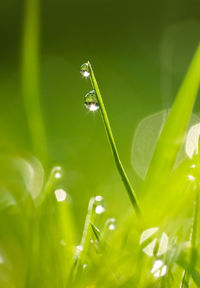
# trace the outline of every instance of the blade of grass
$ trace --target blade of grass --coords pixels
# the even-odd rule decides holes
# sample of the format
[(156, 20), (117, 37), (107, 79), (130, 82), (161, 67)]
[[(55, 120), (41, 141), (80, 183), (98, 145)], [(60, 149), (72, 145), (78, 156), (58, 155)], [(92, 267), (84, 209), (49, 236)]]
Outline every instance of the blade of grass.
[(33, 149), (37, 157), (45, 163), (46, 163), (47, 159), (47, 146), (45, 136), (45, 131), (42, 116), (40, 103), (39, 70), (39, 29), (39, 20), (40, 0), (27, 0), (25, 9), (24, 30), (23, 36), (22, 51), (22, 85), (24, 100), (25, 108), (28, 122)]
[(90, 242), (93, 230), (92, 229), (91, 223), (93, 223), (95, 219), (95, 199), (96, 198), (92, 197), (89, 202), (87, 215), (86, 218), (82, 236), (81, 243), (77, 248), (79, 248), (77, 250), (74, 258), (75, 258), (74, 264), (71, 271), (69, 278), (68, 285), (71, 285), (77, 277), (80, 267), (81, 263), (84, 263), (85, 259), (86, 259), (89, 248), (91, 242)]
[[(70, 276), (70, 270), (73, 266), (73, 255), (75, 243), (75, 228), (72, 213), (70, 200), (68, 195), (65, 200), (66, 201), (63, 201), (57, 202), (56, 208), (57, 220), (57, 224), (60, 235), (62, 239), (60, 244), (62, 244), (62, 268), (60, 272), (62, 271), (64, 279), (68, 280)], [(65, 268), (67, 267), (68, 269)]]
[(45, 199), (52, 191), (53, 187), (54, 186), (58, 179), (62, 177), (62, 168), (60, 166), (57, 166), (53, 167), (47, 180), (47, 181), (44, 186), (41, 192), (36, 200), (36, 204), (39, 205), (41, 205)]
[(182, 282), (180, 288), (185, 288), (189, 287), (190, 276), (192, 273), (193, 267), (195, 267), (196, 259), (197, 258), (196, 251), (197, 229), (198, 223), (197, 223), (199, 207), (199, 193), (197, 190), (197, 194), (196, 199), (194, 203), (194, 212), (192, 229), (190, 237), (191, 248), (190, 261), (190, 266), (189, 270), (185, 270), (183, 276)]
[(100, 242), (100, 235), (101, 233), (97, 227), (91, 222), (90, 225), (91, 223), (92, 230), (95, 236), (97, 241)]
[(140, 209), (138, 201), (134, 190), (130, 182), (122, 164), (119, 156), (115, 142), (110, 124), (108, 117), (102, 97), (100, 91), (99, 87), (97, 82), (91, 65), (88, 61), (88, 66), (91, 77), (91, 79), (92, 85), (96, 93), (97, 99), (99, 104), (102, 117), (104, 124), (104, 125), (108, 138), (111, 148), (116, 165), (119, 173), (121, 177), (127, 192), (131, 202), (137, 214), (140, 214)]
[(92, 223), (93, 223), (95, 218), (95, 213), (94, 209), (95, 202), (95, 198), (91, 198), (89, 204), (88, 208), (88, 212), (86, 218), (85, 224), (82, 237), (81, 244), (82, 250), (81, 254), (81, 258), (84, 262), (84, 260), (87, 254), (89, 248), (92, 232), (91, 222)]
[[(144, 193), (148, 194), (152, 198), (154, 194), (157, 197), (166, 185), (170, 174), (174, 166), (176, 160), (177, 154), (179, 151), (183, 142), (186, 131), (191, 115), (196, 98), (199, 87), (200, 79), (200, 45), (199, 45), (194, 56), (184, 80), (178, 93), (172, 108), (162, 131), (155, 150), (147, 175), (145, 182), (142, 189)], [(148, 206), (148, 204), (148, 197), (147, 202)]]

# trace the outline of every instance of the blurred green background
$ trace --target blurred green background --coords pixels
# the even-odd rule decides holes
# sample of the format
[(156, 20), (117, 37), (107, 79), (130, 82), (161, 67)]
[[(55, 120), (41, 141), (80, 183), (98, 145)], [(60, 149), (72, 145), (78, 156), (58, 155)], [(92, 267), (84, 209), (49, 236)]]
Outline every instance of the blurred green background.
[[(179, 0), (157, 1), (133, 1), (129, 0), (121, 1), (108, 0), (94, 1), (44, 0), (39, 2), (37, 23), (39, 27), (39, 70), (39, 94), (45, 133), (45, 139), (48, 151), (48, 160), (44, 163), (46, 176), (53, 165), (61, 165), (64, 170), (64, 176), (60, 184), (72, 197), (73, 209), (77, 230), (81, 234), (89, 198), (94, 195), (101, 195), (105, 197), (110, 214), (117, 217), (118, 213), (130, 207), (128, 198), (115, 167), (99, 113), (89, 113), (84, 106), (84, 96), (91, 88), (89, 81), (81, 78), (79, 66), (88, 60), (92, 63), (102, 93), (121, 157), (136, 190), (140, 187), (141, 181), (131, 165), (131, 150), (134, 132), (140, 121), (151, 114), (170, 107), (200, 39), (200, 0), (183, 1)], [(1, 1), (0, 10), (0, 93), (1, 97), (0, 114), (0, 142), (1, 152), (10, 151), (17, 154), (30, 153), (42, 160), (40, 153), (34, 150), (25, 107), (23, 91), (23, 80), (27, 70), (23, 70), (24, 48), (24, 36), (31, 42), (34, 37), (30, 27), (32, 11), (25, 21), (28, 1), (14, 0)], [(30, 76), (37, 57), (33, 54), (33, 58), (30, 64)], [(197, 114), (199, 110), (197, 102), (196, 108)]]

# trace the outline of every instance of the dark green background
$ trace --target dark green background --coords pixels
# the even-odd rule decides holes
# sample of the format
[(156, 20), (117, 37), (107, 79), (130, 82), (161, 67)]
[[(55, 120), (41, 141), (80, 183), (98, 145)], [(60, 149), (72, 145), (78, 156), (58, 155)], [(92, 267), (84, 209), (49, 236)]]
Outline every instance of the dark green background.
[[(117, 217), (117, 211), (122, 211), (130, 206), (126, 193), (117, 174), (99, 113), (93, 114), (88, 112), (83, 105), (85, 95), (91, 88), (89, 81), (82, 79), (79, 71), (80, 65), (90, 59), (99, 83), (122, 160), (136, 189), (140, 186), (140, 180), (135, 174), (131, 164), (131, 149), (134, 132), (140, 120), (151, 114), (170, 107), (200, 38), (200, 0), (185, 1), (181, 0), (155, 1), (115, 1), (111, 0), (93, 1), (42, 0), (40, 9), (40, 81), (41, 101), (49, 155), (49, 168), (55, 165), (61, 165), (64, 169), (65, 173), (60, 185), (72, 195), (75, 218), (79, 228), (83, 226), (86, 208), (90, 196), (100, 194), (104, 196), (111, 214)], [(26, 1), (7, 0), (1, 1), (0, 8), (0, 114), (0, 147), (2, 151), (13, 150), (19, 153), (26, 151), (33, 154), (24, 107), (21, 84), (22, 42), (24, 26), (24, 9)], [(199, 111), (198, 102), (195, 109)]]

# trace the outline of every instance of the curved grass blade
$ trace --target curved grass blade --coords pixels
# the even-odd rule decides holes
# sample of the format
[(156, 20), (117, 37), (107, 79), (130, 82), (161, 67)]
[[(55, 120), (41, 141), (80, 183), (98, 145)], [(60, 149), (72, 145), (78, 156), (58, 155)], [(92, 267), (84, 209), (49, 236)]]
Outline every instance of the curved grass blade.
[(96, 93), (97, 99), (100, 107), (101, 113), (105, 128), (111, 148), (116, 165), (119, 173), (121, 177), (127, 192), (131, 202), (135, 210), (138, 214), (140, 213), (140, 209), (138, 201), (134, 190), (133, 189), (131, 184), (125, 171), (120, 159), (115, 142), (106, 110), (104, 104), (95, 76), (91, 65), (89, 61), (88, 63), (89, 70), (91, 77), (91, 81), (93, 86)]
[[(143, 192), (147, 194), (147, 207), (148, 205), (149, 198), (153, 199), (155, 195), (157, 198), (159, 194), (164, 195), (165, 189), (169, 176), (173, 170), (177, 155), (180, 149), (183, 142), (186, 131), (192, 112), (193, 108), (197, 95), (199, 87), (200, 81), (200, 45), (199, 45), (194, 56), (184, 80), (178, 93), (172, 108), (162, 131), (157, 144), (155, 150), (147, 175), (145, 182), (143, 186)], [(162, 203), (159, 200), (159, 198), (157, 202)]]

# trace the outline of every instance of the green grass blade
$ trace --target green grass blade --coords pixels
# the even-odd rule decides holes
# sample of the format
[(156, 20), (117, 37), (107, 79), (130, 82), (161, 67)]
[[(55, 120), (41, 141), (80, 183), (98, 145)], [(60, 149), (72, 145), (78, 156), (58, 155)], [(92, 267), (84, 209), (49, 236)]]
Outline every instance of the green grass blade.
[(155, 150), (150, 166), (143, 188), (143, 191), (148, 194), (152, 197), (152, 192), (155, 196), (162, 191), (166, 184), (169, 176), (174, 166), (176, 160), (177, 154), (179, 151), (183, 142), (186, 131), (197, 95), (198, 90), (200, 81), (200, 45), (199, 45), (180, 89), (177, 95), (174, 103), (166, 122), (162, 131)]
[(194, 213), (192, 229), (190, 237), (191, 248), (190, 257), (190, 268), (189, 270), (185, 270), (184, 272), (182, 281), (181, 286), (180, 288), (185, 288), (189, 287), (190, 275), (192, 275), (193, 268), (195, 268), (196, 261), (197, 257), (196, 251), (197, 233), (198, 221), (199, 203), (199, 193), (197, 190), (197, 194), (196, 199), (194, 203)]
[(76, 278), (78, 274), (80, 267), (81, 263), (85, 263), (84, 262), (87, 257), (88, 252), (89, 250), (91, 238), (93, 230), (91, 224), (92, 223), (94, 222), (95, 218), (95, 199), (96, 198), (92, 197), (89, 202), (87, 215), (86, 218), (82, 236), (81, 243), (78, 247), (78, 249), (75, 255), (75, 259), (74, 264), (72, 268), (72, 270), (70, 274), (69, 281), (68, 285), (73, 282)]
[(127, 192), (131, 202), (134, 208), (137, 213), (140, 213), (140, 210), (138, 201), (134, 190), (133, 189), (131, 184), (125, 171), (120, 159), (115, 142), (110, 124), (108, 117), (103, 100), (101, 95), (100, 90), (91, 65), (88, 61), (88, 65), (91, 77), (91, 81), (93, 86), (96, 93), (97, 99), (100, 107), (101, 113), (105, 128), (111, 148), (116, 165), (119, 173), (121, 177)]
[(43, 163), (47, 161), (47, 146), (45, 136), (44, 126), (42, 116), (40, 102), (40, 87), (39, 78), (40, 72), (39, 61), (40, 63), (39, 54), (39, 20), (40, 0), (27, 0), (25, 9), (24, 30), (23, 40), (22, 47), (22, 86), (25, 106), (28, 123), (34, 152), (39, 159), (43, 161)]
[(100, 237), (101, 233), (97, 227), (91, 222), (90, 225), (91, 223), (92, 230), (94, 234), (97, 241), (100, 242)]

